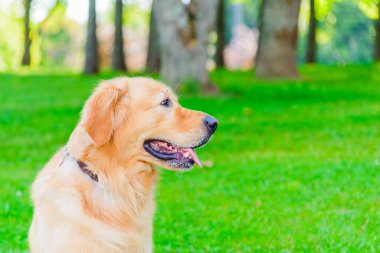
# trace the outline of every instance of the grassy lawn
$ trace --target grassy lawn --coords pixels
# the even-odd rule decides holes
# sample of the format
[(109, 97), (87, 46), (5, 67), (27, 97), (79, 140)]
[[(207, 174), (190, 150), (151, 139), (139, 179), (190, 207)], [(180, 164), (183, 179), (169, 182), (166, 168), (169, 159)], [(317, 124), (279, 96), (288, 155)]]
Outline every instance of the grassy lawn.
[[(237, 72), (217, 71), (212, 74), (213, 80), (223, 89), (223, 94), (217, 98), (204, 98), (183, 94), (180, 98), (182, 105), (209, 112), (220, 120), (220, 126), (211, 143), (205, 148), (198, 151), (200, 159), (213, 166), (202, 170), (196, 169), (188, 173), (162, 172), (157, 194), (157, 210), (155, 218), (155, 252), (380, 252), (380, 66), (332, 67), (310, 66), (301, 68), (302, 79), (298, 81), (270, 82), (254, 81), (251, 72)], [(27, 233), (32, 213), (29, 197), (30, 184), (41, 167), (60, 146), (64, 144), (78, 120), (80, 108), (97, 81), (113, 75), (108, 74), (97, 77), (86, 77), (69, 73), (44, 73), (38, 74), (0, 74), (0, 252), (27, 252)]]

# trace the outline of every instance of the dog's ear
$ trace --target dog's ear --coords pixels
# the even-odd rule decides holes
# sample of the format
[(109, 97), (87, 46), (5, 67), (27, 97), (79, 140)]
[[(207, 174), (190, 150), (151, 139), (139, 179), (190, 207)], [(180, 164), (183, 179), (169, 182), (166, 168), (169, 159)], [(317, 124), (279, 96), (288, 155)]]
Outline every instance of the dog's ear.
[(127, 94), (126, 79), (122, 78), (102, 82), (92, 95), (86, 102), (82, 112), (80, 125), (81, 125), (91, 139), (93, 144), (96, 146), (101, 146), (107, 143), (111, 138), (113, 133), (120, 121), (120, 117), (117, 113), (117, 107), (120, 101)]

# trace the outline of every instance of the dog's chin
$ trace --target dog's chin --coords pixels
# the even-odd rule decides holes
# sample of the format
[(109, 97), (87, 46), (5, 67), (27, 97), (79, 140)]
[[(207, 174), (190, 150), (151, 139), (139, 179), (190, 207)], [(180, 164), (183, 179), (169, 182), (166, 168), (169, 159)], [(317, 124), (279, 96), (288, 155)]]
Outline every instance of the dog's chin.
[(208, 137), (197, 145), (189, 147), (182, 147), (167, 141), (165, 141), (158, 139), (150, 139), (144, 142), (144, 147), (145, 151), (149, 153), (153, 158), (154, 164), (165, 168), (170, 170), (181, 171), (187, 171), (192, 169), (195, 164), (202, 168), (201, 163), (194, 150), (194, 149), (203, 145), (208, 141)]

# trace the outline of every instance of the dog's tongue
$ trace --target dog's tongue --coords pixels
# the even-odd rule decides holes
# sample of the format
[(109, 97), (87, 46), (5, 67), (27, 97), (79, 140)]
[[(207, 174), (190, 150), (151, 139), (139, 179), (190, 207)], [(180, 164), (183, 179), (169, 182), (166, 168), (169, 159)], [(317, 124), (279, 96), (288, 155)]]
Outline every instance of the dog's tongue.
[(197, 155), (193, 149), (189, 148), (188, 148), (184, 150), (188, 152), (189, 152), (191, 157), (195, 163), (196, 163), (198, 167), (202, 168), (202, 165)]

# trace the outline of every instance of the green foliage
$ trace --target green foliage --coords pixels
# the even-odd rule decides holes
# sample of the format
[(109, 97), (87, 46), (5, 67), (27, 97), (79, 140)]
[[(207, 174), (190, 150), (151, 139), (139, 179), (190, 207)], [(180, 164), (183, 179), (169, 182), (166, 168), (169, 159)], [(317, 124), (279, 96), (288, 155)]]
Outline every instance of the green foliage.
[(375, 32), (374, 34), (373, 22), (365, 16), (365, 15), (357, 6), (356, 1), (343, 1), (334, 5), (332, 12), (326, 23), (322, 24), (322, 30), (331, 33), (331, 40), (324, 44), (322, 44), (319, 56), (322, 61), (328, 63), (339, 63), (344, 64), (358, 62), (363, 63), (372, 61), (374, 38)]
[[(66, 47), (64, 54), (75, 49), (71, 47), (68, 39), (67, 27), (63, 25), (66, 20), (64, 19), (65, 11), (65, 0), (60, 0), (61, 4), (54, 13), (53, 17), (50, 17), (49, 24), (45, 24), (47, 29), (42, 29), (44, 31), (48, 31), (45, 33), (41, 33), (41, 23), (34, 23), (30, 20), (30, 25), (31, 31), (30, 36), (32, 40), (31, 49), (31, 63), (33, 67), (38, 67), (41, 63), (58, 65), (63, 62), (58, 60), (59, 55), (50, 52), (52, 47), (59, 48)], [(11, 3), (7, 10), (0, 9), (0, 31), (4, 36), (0, 36), (0, 70), (15, 69), (20, 67), (21, 60), (24, 49), (24, 23), (23, 11), (24, 11), (23, 1), (18, 0)], [(42, 7), (40, 6), (35, 6), (36, 3), (43, 5), (44, 1), (32, 1), (32, 5), (31, 12), (36, 11), (36, 7)], [(65, 34), (67, 38), (63, 38)]]
[(247, 26), (252, 28), (254, 27), (258, 28), (259, 26), (259, 15), (260, 5), (261, 1), (255, 0), (246, 0), (247, 3), (245, 4), (244, 9), (244, 22)]
[[(141, 2), (138, 1), (140, 0), (130, 0), (128, 1), (124, 1), (123, 14), (123, 23), (124, 27), (125, 27), (141, 31), (147, 32), (149, 31), (150, 9), (145, 9), (141, 6)], [(113, 25), (114, 24), (115, 10), (115, 5), (111, 7), (107, 13), (108, 20), (108, 24), (109, 23)]]
[(378, 10), (378, 1), (380, 0), (360, 0), (358, 3), (359, 8), (363, 11), (368, 18), (373, 19), (377, 19), (379, 11)]
[(64, 66), (66, 58), (68, 54), (76, 49), (70, 47), (73, 39), (71, 36), (69, 28), (69, 24), (65, 18), (66, 6), (61, 4), (49, 19), (44, 25), (44, 27), (40, 27), (38, 37), (40, 37), (41, 45), (40, 44), (41, 56), (41, 66)]
[[(331, 12), (333, 5), (337, 3), (343, 1), (341, 0), (315, 0), (315, 4), (316, 16), (317, 20), (323, 21)], [(308, 1), (309, 3), (309, 0), (305, 0), (303, 1)]]
[(150, 10), (145, 10), (140, 7), (137, 3), (131, 3), (127, 5), (126, 5), (124, 11), (125, 9), (125, 13), (123, 17), (124, 18), (123, 23), (128, 27), (141, 30), (144, 31), (148, 31), (149, 29)]
[[(370, 19), (360, 7), (360, 2), (354, 0), (336, 1), (322, 1), (316, 1), (316, 8), (318, 22), (317, 35), (318, 50), (317, 51), (317, 62), (324, 64), (341, 64), (364, 63), (368, 63), (373, 61), (374, 43), (375, 35), (374, 24), (374, 20)], [(303, 62), (306, 45), (306, 41), (308, 30), (308, 23), (309, 7), (305, 0), (301, 7), (299, 45), (299, 62)], [(377, 12), (377, 5), (371, 5), (376, 10)]]
[(10, 10), (7, 12), (0, 9), (0, 30), (2, 35), (0, 37), (0, 71), (7, 69), (13, 69), (17, 67), (21, 62), (22, 52), (22, 20), (17, 18), (14, 10)]
[[(213, 164), (212, 168), (196, 169), (187, 173), (178, 173), (162, 170), (160, 183), (158, 188), (154, 235), (156, 252), (380, 252), (380, 239), (378, 235), (380, 224), (380, 169), (379, 129), (380, 119), (380, 66), (334, 67), (313, 66), (300, 69), (303, 77), (300, 81), (267, 82), (255, 81), (251, 72), (231, 72), (220, 70), (212, 74), (213, 82), (218, 83), (224, 94), (218, 97), (203, 98), (189, 94), (181, 94), (180, 101), (185, 106), (210, 113), (218, 118), (220, 126), (210, 144), (198, 151), (199, 157), (208, 164)], [(108, 74), (97, 77), (65, 73), (39, 73), (31, 75), (22, 72), (15, 74), (0, 74), (0, 81), (0, 152), (0, 193), (0, 252), (24, 252), (27, 248), (26, 236), (32, 213), (29, 198), (29, 188), (36, 174), (43, 165), (60, 146), (65, 144), (70, 133), (77, 122), (82, 105), (98, 80), (108, 78), (114, 74)]]
[(231, 0), (227, 1), (230, 2), (232, 4), (248, 4), (252, 1), (250, 0)]
[[(84, 37), (86, 26), (71, 21), (66, 18), (66, 13), (67, 1), (60, 0), (57, 8), (52, 8), (55, 4), (57, 0), (40, 0), (38, 1), (32, 1), (32, 16), (37, 12), (39, 8), (43, 8), (47, 16), (35, 23), (31, 20), (31, 34), (32, 40), (31, 51), (32, 63), (33, 67), (46, 66), (68, 66), (73, 67), (73, 63), (83, 62), (83, 53), (84, 43), (81, 38)], [(6, 10), (0, 9), (0, 32), (7, 36), (0, 36), (0, 70), (19, 69), (23, 50), (23, 0), (18, 0), (11, 3)], [(150, 9), (144, 7), (140, 0), (130, 0), (125, 2), (124, 15), (124, 27), (135, 30), (143, 34), (148, 32), (148, 26), (150, 14)], [(98, 14), (98, 23), (102, 26), (112, 28), (114, 21), (114, 9), (111, 5), (106, 14), (106, 19)], [(78, 67), (76, 63), (74, 67)], [(105, 23), (109, 26), (104, 26)]]

